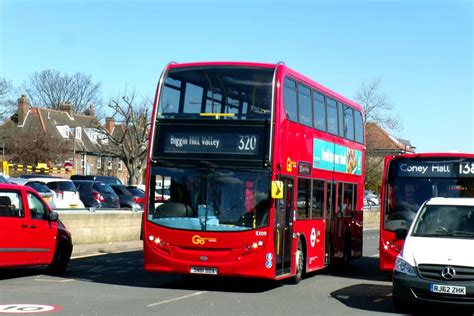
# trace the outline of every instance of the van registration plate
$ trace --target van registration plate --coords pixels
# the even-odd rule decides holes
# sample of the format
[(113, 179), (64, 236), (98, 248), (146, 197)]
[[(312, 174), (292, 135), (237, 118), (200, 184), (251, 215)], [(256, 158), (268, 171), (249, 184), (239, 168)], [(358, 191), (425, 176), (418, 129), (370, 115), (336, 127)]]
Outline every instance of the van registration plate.
[(196, 274), (200, 274), (217, 275), (218, 273), (218, 272), (217, 268), (201, 267), (196, 267), (194, 266), (190, 268), (190, 273)]
[(466, 287), (460, 286), (438, 285), (440, 284), (430, 284), (430, 292), (437, 293), (449, 294), (458, 295), (466, 295)]

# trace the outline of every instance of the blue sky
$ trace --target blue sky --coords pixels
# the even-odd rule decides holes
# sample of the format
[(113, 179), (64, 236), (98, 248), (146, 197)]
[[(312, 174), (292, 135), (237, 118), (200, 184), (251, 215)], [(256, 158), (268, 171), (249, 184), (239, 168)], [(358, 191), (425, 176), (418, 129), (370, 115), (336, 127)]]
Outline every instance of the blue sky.
[(469, 0), (329, 1), (146, 1), (0, 0), (0, 76), (12, 81), (18, 87), (35, 71), (53, 69), (68, 73), (81, 72), (92, 76), (93, 81), (101, 83), (104, 101), (127, 86), (153, 98), (159, 76), (168, 62), (213, 61), (219, 60), (273, 62), (283, 61), (290, 67), (328, 87), (352, 99), (361, 84), (377, 78), (382, 79), (381, 91), (389, 98), (402, 122), (402, 131), (392, 132), (395, 136), (411, 140), (418, 152), (455, 150), (463, 152), (474, 152), (473, 59), (473, 2)]

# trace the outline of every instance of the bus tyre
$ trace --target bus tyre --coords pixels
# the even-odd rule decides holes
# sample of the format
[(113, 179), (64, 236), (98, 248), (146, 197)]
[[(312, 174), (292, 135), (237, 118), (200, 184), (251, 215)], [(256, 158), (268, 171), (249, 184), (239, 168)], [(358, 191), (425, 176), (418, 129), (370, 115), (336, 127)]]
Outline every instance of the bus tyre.
[(60, 245), (56, 250), (53, 259), (51, 263), (48, 267), (48, 272), (53, 275), (60, 275), (64, 273), (66, 269), (69, 262), (72, 250), (67, 247), (63, 245)]
[(292, 279), (292, 283), (294, 284), (298, 284), (301, 280), (304, 272), (304, 255), (302, 243), (300, 239), (298, 239), (297, 249), (295, 255), (295, 260), (296, 270), (295, 274)]
[(345, 239), (343, 257), (342, 264), (344, 267), (348, 265), (351, 259), (351, 239), (350, 235), (347, 235)]

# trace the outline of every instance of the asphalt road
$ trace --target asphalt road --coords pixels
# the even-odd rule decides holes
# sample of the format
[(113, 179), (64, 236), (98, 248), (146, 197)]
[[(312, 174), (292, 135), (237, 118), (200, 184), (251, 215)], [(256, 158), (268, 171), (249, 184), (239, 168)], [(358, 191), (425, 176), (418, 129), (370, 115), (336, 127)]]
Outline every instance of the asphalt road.
[[(309, 275), (296, 286), (284, 283), (258, 280), (223, 278), (192, 278), (173, 275), (150, 274), (143, 271), (142, 253), (137, 251), (73, 259), (67, 272), (63, 277), (53, 277), (45, 274), (42, 268), (5, 270), (0, 272), (0, 313), (15, 310), (26, 312), (48, 310), (43, 305), (52, 306), (52, 313), (64, 315), (315, 315), (388, 315), (394, 313), (390, 295), (391, 291), (391, 284), (387, 276), (378, 271), (378, 231), (364, 231), (364, 257), (352, 262), (344, 272), (334, 273), (323, 271)], [(29, 306), (18, 304), (34, 304)]]

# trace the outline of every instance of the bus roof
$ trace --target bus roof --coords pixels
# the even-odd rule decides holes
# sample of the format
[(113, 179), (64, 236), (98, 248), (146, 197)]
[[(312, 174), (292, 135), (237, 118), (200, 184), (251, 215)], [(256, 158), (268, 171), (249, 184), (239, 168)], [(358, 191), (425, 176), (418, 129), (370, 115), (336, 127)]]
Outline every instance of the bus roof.
[(421, 158), (437, 158), (441, 157), (454, 158), (474, 158), (474, 154), (470, 153), (466, 153), (446, 152), (432, 152), (430, 153), (409, 153), (397, 155), (390, 156), (386, 156), (387, 161), (388, 160), (401, 159), (406, 158), (411, 159), (416, 158), (414, 159)]
[(283, 63), (269, 63), (247, 62), (225, 61), (214, 61), (212, 62), (201, 62), (179, 63), (172, 62), (168, 64), (167, 69), (191, 67), (227, 66), (242, 67), (274, 68), (278, 66), (286, 73), (292, 76), (296, 79), (298, 79), (325, 94), (351, 106), (356, 109), (361, 111), (362, 107), (357, 103), (320, 84), (306, 76), (298, 72), (287, 66)]

